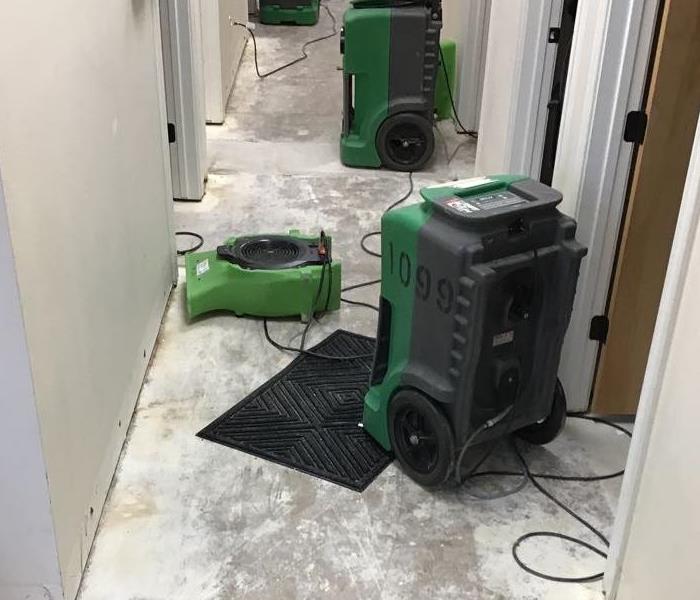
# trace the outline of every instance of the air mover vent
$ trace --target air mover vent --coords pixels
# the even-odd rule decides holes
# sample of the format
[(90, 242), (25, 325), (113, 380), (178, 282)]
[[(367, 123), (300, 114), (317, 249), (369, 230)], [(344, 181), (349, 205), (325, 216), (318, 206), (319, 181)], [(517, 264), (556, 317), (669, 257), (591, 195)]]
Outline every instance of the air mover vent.
[(216, 250), (219, 257), (247, 269), (268, 270), (290, 269), (308, 265), (322, 264), (322, 259), (318, 251), (318, 244), (302, 240), (289, 236), (257, 236), (251, 237), (238, 238), (233, 245), (220, 246)]
[(240, 248), (241, 255), (253, 263), (274, 266), (296, 260), (300, 253), (299, 245), (285, 240), (256, 240), (243, 244)]

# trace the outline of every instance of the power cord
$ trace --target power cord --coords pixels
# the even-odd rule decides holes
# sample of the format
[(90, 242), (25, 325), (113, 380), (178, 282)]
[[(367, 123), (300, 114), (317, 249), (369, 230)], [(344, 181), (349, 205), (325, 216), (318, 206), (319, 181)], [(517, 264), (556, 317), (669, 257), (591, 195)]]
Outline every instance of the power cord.
[(341, 296), (341, 301), (344, 303), (355, 306), (364, 307), (371, 309), (379, 313), (379, 307), (365, 302), (351, 300)]
[[(515, 456), (522, 467), (521, 471), (499, 470), (490, 470), (472, 473), (465, 481), (483, 477), (499, 476), (524, 478), (525, 483), (530, 482), (539, 492), (581, 524), (598, 538), (605, 549), (600, 548), (582, 539), (557, 532), (547, 531), (534, 531), (521, 536), (512, 544), (512, 555), (517, 565), (529, 574), (548, 581), (568, 583), (586, 583), (598, 581), (603, 577), (603, 572), (581, 577), (570, 577), (545, 573), (526, 564), (520, 556), (519, 550), (526, 541), (539, 538), (560, 539), (584, 548), (603, 558), (607, 558), (608, 540), (603, 533), (556, 497), (550, 491), (543, 487), (539, 480), (578, 482), (598, 482), (621, 477), (624, 473), (624, 469), (608, 474), (588, 476), (572, 475), (563, 475), (547, 473), (536, 473), (532, 471), (514, 437), (510, 439)], [(601, 418), (578, 413), (569, 413), (568, 417), (598, 423), (616, 430), (631, 438), (632, 434), (622, 426)], [(496, 499), (509, 495), (512, 491), (501, 495), (482, 499)], [(516, 486), (515, 490), (522, 489), (524, 485)]]
[(462, 123), (458, 115), (458, 113), (452, 90), (452, 87), (446, 65), (443, 51), (441, 45), (439, 48), (441, 65), (445, 78), (446, 85), (450, 101), (454, 119), (461, 130), (457, 129), (457, 133), (461, 135), (467, 135), (475, 139), (478, 139), (478, 132), (473, 130), (468, 130)]
[[(408, 199), (412, 194), (414, 190), (413, 172), (409, 172), (409, 190), (399, 199), (393, 203), (383, 211), (382, 216), (400, 205)], [(373, 231), (366, 234), (361, 238), (360, 245), (364, 252), (371, 256), (381, 258), (382, 254), (369, 249), (365, 244), (366, 240), (371, 237), (380, 236), (382, 231)], [(370, 285), (368, 281), (365, 285)], [(363, 286), (355, 286), (359, 288)], [(378, 282), (382, 280), (377, 280)]]
[(193, 246), (184, 250), (176, 250), (177, 255), (182, 256), (188, 254), (197, 250), (203, 246), (204, 241), (203, 237), (199, 234), (194, 232), (188, 231), (177, 231), (174, 236), (184, 236), (193, 237), (198, 240)]
[(281, 71), (309, 59), (309, 56), (306, 51), (308, 47), (316, 43), (332, 38), (338, 34), (337, 21), (335, 17), (326, 4), (322, 5), (332, 22), (332, 32), (323, 36), (308, 41), (302, 46), (301, 50), (302, 56), (295, 59), (272, 70), (265, 73), (260, 72), (258, 61), (258, 53), (256, 36), (252, 29), (245, 24), (235, 21), (229, 22), (233, 26), (237, 26), (242, 27), (248, 31), (253, 41), (254, 53), (254, 61), (256, 74), (259, 79), (264, 79)]
[(319, 353), (305, 348), (307, 335), (317, 315), (315, 310), (322, 293), (327, 271), (328, 282), (325, 306), (319, 317), (328, 312), (330, 301), (332, 282), (332, 260), (330, 256), (328, 238), (322, 230), (319, 237), (319, 255), (321, 259), (321, 273), (311, 309), (311, 313), (302, 333), (299, 347), (284, 345), (273, 339), (269, 331), (268, 318), (263, 318), (263, 325), (265, 338), (272, 346), (281, 351), (286, 351), (328, 360), (343, 361), (373, 358), (374, 354), (363, 354), (344, 356), (336, 356)]

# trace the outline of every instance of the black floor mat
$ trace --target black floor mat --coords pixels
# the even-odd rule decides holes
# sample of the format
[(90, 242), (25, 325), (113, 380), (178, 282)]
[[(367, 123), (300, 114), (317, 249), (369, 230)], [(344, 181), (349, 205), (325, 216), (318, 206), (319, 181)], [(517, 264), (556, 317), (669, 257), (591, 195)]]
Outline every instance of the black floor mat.
[[(382, 448), (358, 425), (362, 420), (363, 401), (368, 385), (371, 357), (337, 362), (302, 354), (286, 368), (201, 431), (199, 436), (359, 491), (364, 490), (392, 460), (392, 456)], [(337, 356), (371, 355), (374, 349), (373, 339), (338, 329), (312, 350), (320, 353)]]

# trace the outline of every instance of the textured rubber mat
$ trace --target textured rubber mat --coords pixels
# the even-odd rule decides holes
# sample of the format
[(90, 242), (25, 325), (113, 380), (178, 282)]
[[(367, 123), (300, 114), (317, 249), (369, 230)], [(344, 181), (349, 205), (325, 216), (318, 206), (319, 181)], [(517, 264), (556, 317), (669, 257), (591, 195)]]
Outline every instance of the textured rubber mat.
[[(282, 371), (201, 431), (199, 436), (362, 492), (394, 458), (358, 426), (362, 419), (363, 401), (367, 389), (372, 360), (368, 357), (342, 361), (333, 361), (302, 354)], [(372, 355), (375, 340), (339, 329), (314, 348), (314, 352), (336, 356)]]

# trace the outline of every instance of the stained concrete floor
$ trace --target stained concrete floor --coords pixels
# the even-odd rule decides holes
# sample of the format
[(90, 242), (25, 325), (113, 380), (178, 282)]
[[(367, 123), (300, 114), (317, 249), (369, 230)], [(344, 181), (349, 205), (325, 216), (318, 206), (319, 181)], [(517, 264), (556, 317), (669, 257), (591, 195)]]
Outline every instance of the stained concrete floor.
[[(414, 484), (393, 464), (362, 495), (196, 437), (195, 433), (292, 360), (265, 343), (260, 322), (219, 314), (188, 324), (184, 309), (184, 274), (181, 270), (181, 284), (174, 292), (95, 542), (80, 596), (81, 600), (257, 600), (333, 598), (339, 600), (459, 599), (464, 600), (597, 600), (602, 598), (601, 583), (578, 585), (547, 583), (522, 572), (511, 558), (511, 544), (520, 534), (546, 528), (596, 540), (530, 486), (514, 495), (495, 501), (475, 500), (468, 492), (483, 494), (513, 483), (481, 482), (478, 488), (429, 492)], [(379, 261), (357, 250), (360, 234), (376, 228), (382, 209), (406, 192), (408, 176), (384, 171), (344, 169), (337, 160), (337, 140), (340, 121), (341, 77), (337, 38), (312, 46), (308, 61), (261, 82), (254, 77), (251, 46), (247, 47), (224, 125), (209, 127), (210, 175), (205, 199), (199, 204), (176, 204), (176, 226), (204, 234), (207, 249), (236, 233), (326, 230), (334, 235), (335, 255), (342, 260), (346, 285), (378, 277)], [(623, 436), (589, 423), (571, 422), (557, 442), (527, 454), (536, 468), (585, 474), (608, 472), (623, 465), (628, 443)], [(425, 172), (415, 175), (416, 186), (472, 175), (475, 144), (456, 135), (450, 125), (443, 122), (435, 160)], [(551, 484), (547, 486), (606, 532), (611, 526), (620, 482)], [(602, 569), (602, 560), (554, 542), (532, 542), (522, 556), (549, 572), (582, 575)], [(257, 27), (262, 70), (294, 57), (303, 41), (330, 26), (324, 15), (318, 29)], [(314, 342), (339, 327), (369, 335), (375, 332), (375, 314), (367, 309), (345, 306), (311, 331)], [(295, 338), (299, 323), (275, 323), (272, 331), (281, 341)], [(376, 302), (376, 288), (353, 292), (354, 299)], [(340, 17), (345, 1), (329, 0), (334, 13)], [(462, 143), (450, 165), (445, 158)]]

